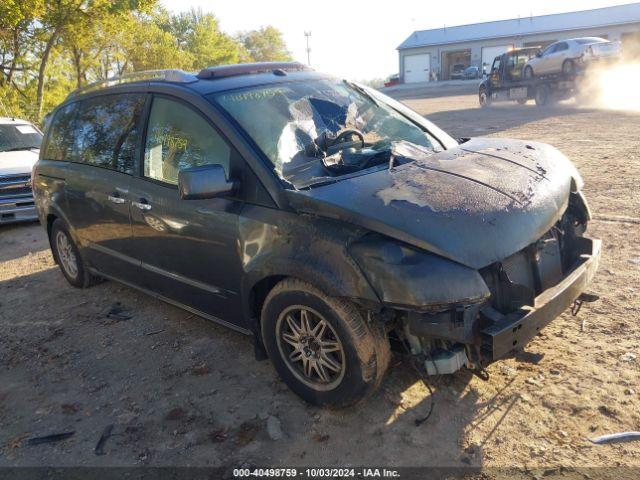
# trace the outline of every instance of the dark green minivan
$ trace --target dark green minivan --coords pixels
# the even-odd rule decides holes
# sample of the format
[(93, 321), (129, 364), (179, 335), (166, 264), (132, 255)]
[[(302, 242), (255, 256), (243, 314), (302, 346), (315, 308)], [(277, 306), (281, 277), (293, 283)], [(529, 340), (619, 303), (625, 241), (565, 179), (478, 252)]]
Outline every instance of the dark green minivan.
[(388, 365), (392, 344), (419, 361), (426, 374), (451, 374), (464, 367), (482, 374), (485, 366), (524, 345), (580, 296), (596, 271), (601, 242), (584, 236), (590, 216), (579, 173), (557, 149), (541, 143), (499, 139), (454, 139), (405, 106), (367, 87), (309, 70), (299, 63), (261, 63), (207, 68), (196, 75), (175, 71), (141, 73), (95, 84), (73, 93), (49, 115), (39, 161), (33, 169), (34, 194), (40, 220), (47, 230), (53, 255), (70, 284), (84, 289), (101, 279), (115, 280), (254, 337), (257, 357), (268, 356), (287, 385), (305, 400), (318, 405), (345, 406), (356, 402), (377, 388)]

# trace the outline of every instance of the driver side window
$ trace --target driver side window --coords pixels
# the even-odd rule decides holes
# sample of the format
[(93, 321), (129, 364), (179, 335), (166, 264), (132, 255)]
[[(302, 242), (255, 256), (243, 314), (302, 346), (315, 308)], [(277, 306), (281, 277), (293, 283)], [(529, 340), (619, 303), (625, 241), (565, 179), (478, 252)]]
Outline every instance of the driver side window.
[(174, 185), (178, 185), (178, 174), (180, 170), (198, 166), (217, 164), (223, 167), (228, 179), (231, 150), (229, 146), (213, 127), (200, 114), (181, 102), (157, 96), (153, 101), (148, 124), (145, 148), (144, 165), (144, 173), (146, 177)]

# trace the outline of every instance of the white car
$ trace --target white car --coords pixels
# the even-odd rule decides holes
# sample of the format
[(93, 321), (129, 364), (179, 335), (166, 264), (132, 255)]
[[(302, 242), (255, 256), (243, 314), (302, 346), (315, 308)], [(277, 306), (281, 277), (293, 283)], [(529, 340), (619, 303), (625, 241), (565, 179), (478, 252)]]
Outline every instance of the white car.
[(585, 37), (558, 41), (548, 46), (527, 62), (523, 73), (525, 78), (550, 74), (561, 73), (571, 75), (591, 61), (616, 57), (620, 54), (621, 50), (620, 42), (611, 42), (605, 39), (597, 37)]
[(42, 136), (40, 130), (28, 121), (11, 118), (0, 117), (0, 224), (24, 221), (34, 221), (38, 219), (33, 198), (31, 184), (31, 175), (32, 169), (39, 156), (39, 152)]

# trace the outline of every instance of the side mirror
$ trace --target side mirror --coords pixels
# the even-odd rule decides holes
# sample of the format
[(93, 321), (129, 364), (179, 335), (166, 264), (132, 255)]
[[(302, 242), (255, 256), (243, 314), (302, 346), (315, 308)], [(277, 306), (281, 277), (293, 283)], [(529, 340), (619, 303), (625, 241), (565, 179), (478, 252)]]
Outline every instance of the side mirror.
[(535, 56), (538, 58), (542, 57), (542, 51), (538, 51)]
[(220, 165), (206, 165), (182, 170), (179, 172), (178, 181), (179, 190), (181, 198), (186, 200), (197, 199), (205, 199), (223, 196), (230, 194), (237, 190), (238, 184), (232, 181), (228, 181), (223, 167)]

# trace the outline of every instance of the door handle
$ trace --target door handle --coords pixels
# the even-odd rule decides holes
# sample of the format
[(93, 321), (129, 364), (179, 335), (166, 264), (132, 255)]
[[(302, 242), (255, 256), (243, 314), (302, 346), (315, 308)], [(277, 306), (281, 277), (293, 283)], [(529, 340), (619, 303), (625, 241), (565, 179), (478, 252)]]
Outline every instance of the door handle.
[(109, 194), (108, 199), (109, 201), (115, 204), (124, 204), (126, 201), (127, 200), (118, 196), (110, 195)]
[(139, 202), (133, 201), (131, 202), (133, 206), (134, 206), (143, 211), (148, 211), (152, 209), (152, 207), (145, 198), (141, 198)]

